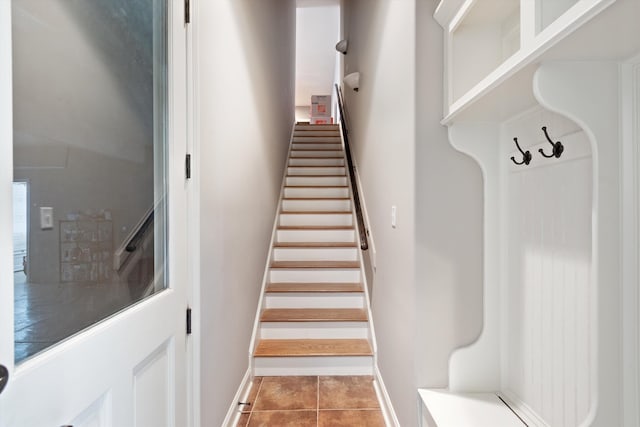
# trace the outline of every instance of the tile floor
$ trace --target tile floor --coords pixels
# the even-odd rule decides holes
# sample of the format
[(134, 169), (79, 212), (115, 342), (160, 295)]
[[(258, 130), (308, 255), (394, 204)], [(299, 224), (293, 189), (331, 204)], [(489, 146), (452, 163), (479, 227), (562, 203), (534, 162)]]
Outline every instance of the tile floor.
[(250, 404), (241, 407), (242, 412), (237, 427), (289, 426), (302, 427), (310, 426), (327, 427), (339, 427), (343, 426), (356, 427), (384, 427), (385, 424), (371, 376), (294, 376), (290, 377), (255, 377), (247, 400)]
[(120, 311), (143, 298), (143, 286), (123, 282), (92, 284), (62, 283), (33, 284), (28, 282), (23, 272), (16, 272), (14, 276), (14, 320), (15, 362), (19, 363), (67, 338)]

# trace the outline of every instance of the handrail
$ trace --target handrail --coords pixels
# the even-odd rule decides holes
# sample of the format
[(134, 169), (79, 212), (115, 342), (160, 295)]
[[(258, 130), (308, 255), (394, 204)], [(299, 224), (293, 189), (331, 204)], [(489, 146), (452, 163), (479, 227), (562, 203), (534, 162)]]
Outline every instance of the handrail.
[(125, 250), (128, 252), (133, 252), (137, 249), (137, 245), (144, 235), (154, 219), (154, 211), (152, 210), (144, 220), (142, 224), (130, 240), (126, 243)]
[(151, 206), (132, 230), (121, 245), (116, 250), (114, 254), (114, 270), (119, 271), (122, 266), (124, 265), (131, 254), (136, 251), (139, 244), (143, 239), (154, 220), (154, 214), (155, 210), (153, 206)]
[(337, 92), (338, 107), (340, 115), (340, 126), (345, 146), (345, 150), (349, 172), (357, 218), (360, 237), (361, 249), (366, 251), (368, 248), (368, 244), (367, 231), (365, 227), (359, 194), (351, 152), (348, 137), (348, 132), (342, 94), (339, 85), (335, 83), (336, 94)]

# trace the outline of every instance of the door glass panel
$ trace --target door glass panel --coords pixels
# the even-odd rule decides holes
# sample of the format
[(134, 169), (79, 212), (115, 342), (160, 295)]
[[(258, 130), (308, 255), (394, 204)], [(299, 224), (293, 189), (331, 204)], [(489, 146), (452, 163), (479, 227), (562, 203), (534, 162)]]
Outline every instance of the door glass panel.
[(161, 290), (166, 287), (166, 151), (167, 23), (166, 0), (12, 0), (14, 101), (14, 200), (15, 224), (14, 228), (15, 346), (15, 360), (19, 362)]

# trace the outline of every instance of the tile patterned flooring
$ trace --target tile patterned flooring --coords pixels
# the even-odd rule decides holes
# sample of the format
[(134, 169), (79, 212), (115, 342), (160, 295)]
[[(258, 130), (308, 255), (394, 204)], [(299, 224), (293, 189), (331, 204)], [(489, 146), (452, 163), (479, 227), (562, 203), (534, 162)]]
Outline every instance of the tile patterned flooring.
[(15, 362), (19, 363), (69, 337), (120, 311), (141, 299), (143, 295), (143, 288), (126, 283), (79, 284), (65, 283), (32, 284), (27, 282), (24, 272), (14, 273), (14, 320)]
[(271, 426), (284, 427), (288, 426), (303, 427), (309, 426), (326, 427), (340, 427), (344, 426), (355, 427), (384, 427), (385, 424), (371, 376), (292, 376), (290, 377), (255, 377), (247, 401), (250, 405), (244, 405), (237, 427), (262, 427)]

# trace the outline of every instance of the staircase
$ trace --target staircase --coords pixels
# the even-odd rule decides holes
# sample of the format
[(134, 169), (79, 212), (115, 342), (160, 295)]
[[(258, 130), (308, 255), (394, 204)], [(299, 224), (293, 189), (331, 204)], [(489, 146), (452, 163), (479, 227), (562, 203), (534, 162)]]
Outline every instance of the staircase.
[(253, 374), (257, 376), (315, 375), (373, 375), (375, 344), (365, 280), (357, 238), (357, 231), (342, 139), (337, 125), (319, 125), (297, 124), (294, 129), (271, 247), (251, 347)]

